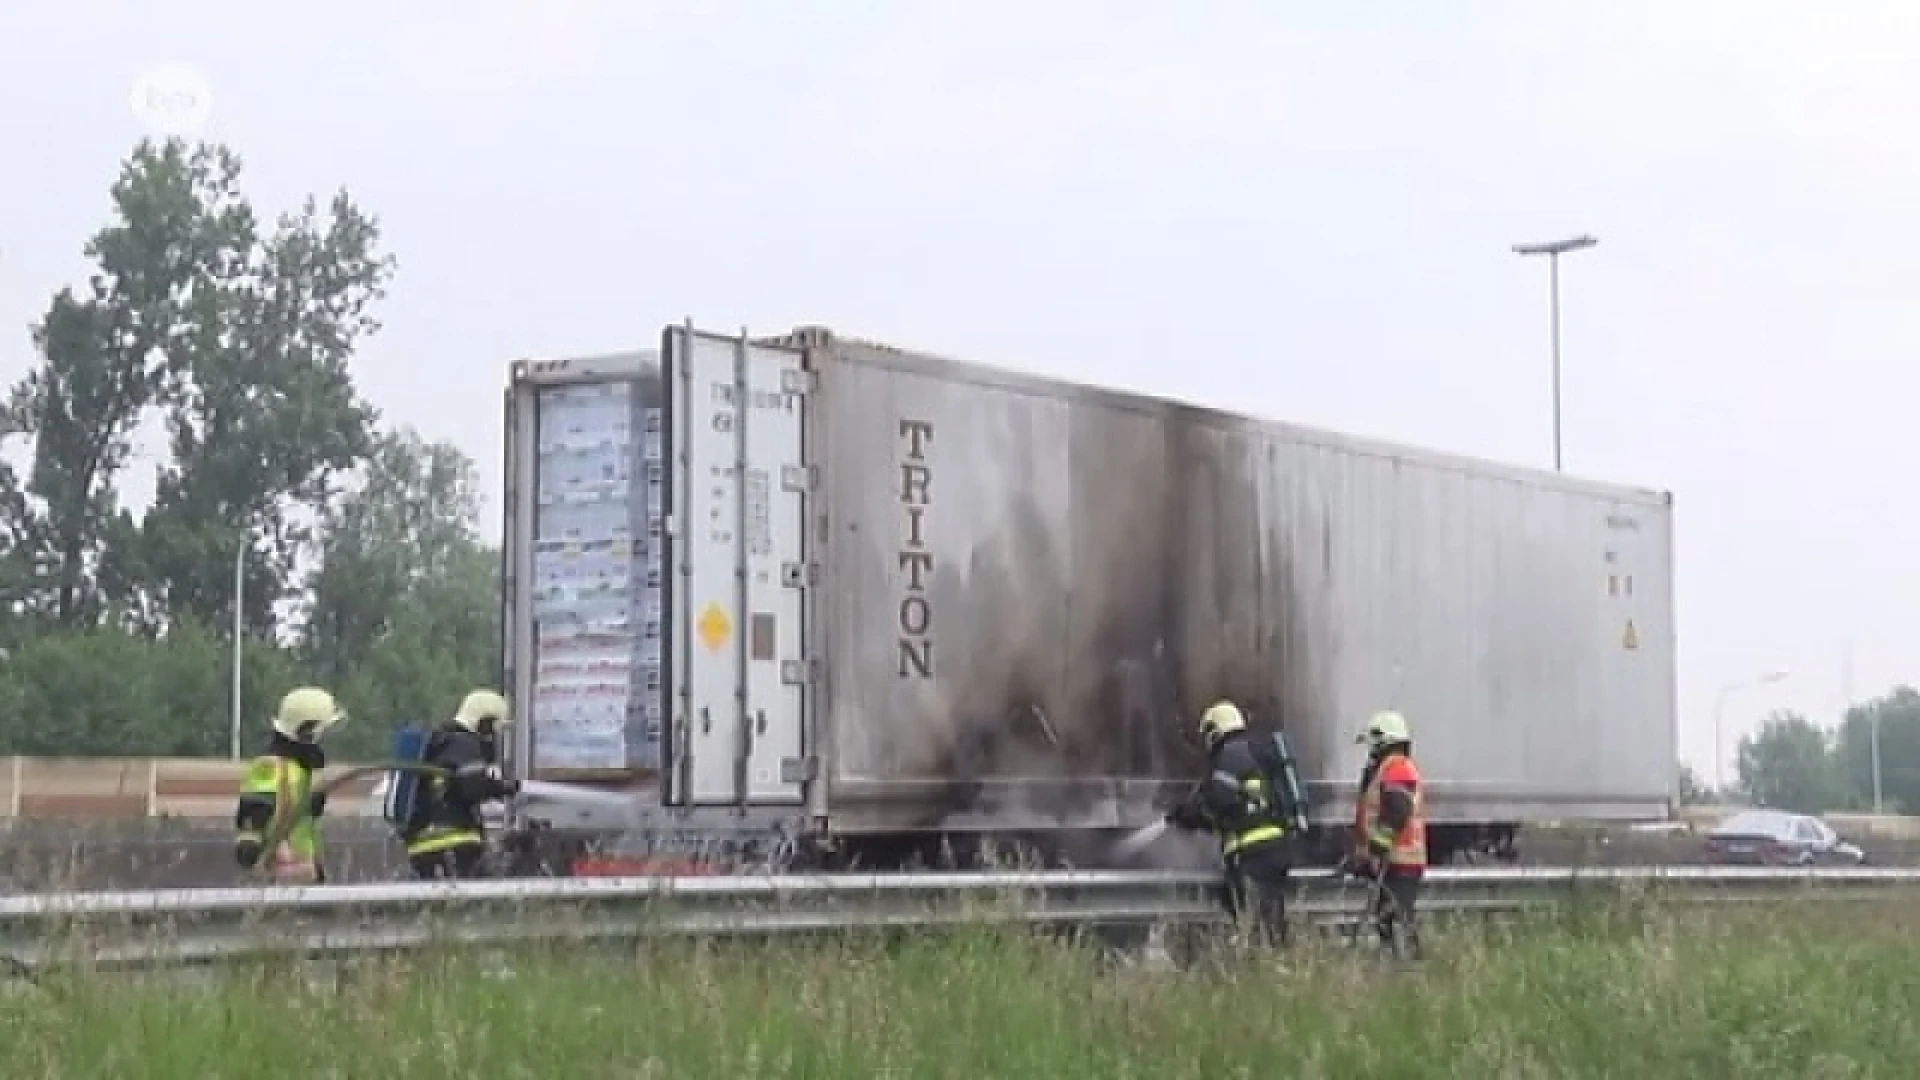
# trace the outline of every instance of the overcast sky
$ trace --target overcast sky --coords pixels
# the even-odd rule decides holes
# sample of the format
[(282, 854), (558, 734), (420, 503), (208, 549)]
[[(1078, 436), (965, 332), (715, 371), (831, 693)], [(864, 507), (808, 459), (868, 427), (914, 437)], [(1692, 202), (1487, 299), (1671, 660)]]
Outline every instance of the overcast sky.
[(1782, 667), (1790, 679), (1729, 698), (1727, 744), (1773, 706), (1836, 715), (1848, 639), (1860, 697), (1920, 676), (1920, 516), (1912, 498), (1920, 440), (1901, 428), (1915, 406), (1920, 274), (1920, 4), (1851, 2), (1135, 2), (656, 3), (543, 0), (295, 5), (14, 0), (0, 24), (0, 378), (12, 383), (31, 362), (26, 328), (58, 285), (82, 273), (81, 242), (105, 221), (107, 183), (143, 130), (129, 91), (157, 71), (185, 67), (212, 90), (207, 133), (243, 154), (250, 194), (269, 211), (342, 184), (381, 218), (401, 266), (379, 335), (355, 362), (358, 380), (387, 417), (463, 445), (498, 494), (499, 396), (508, 359), (650, 345), (670, 320), (772, 331), (803, 321), (936, 351), (1514, 462), (1551, 463), (1546, 266), (1511, 254), (1510, 244), (1591, 231), (1602, 243), (1563, 262), (1566, 467), (1578, 473), (1675, 491), (1683, 755), (1707, 766), (1716, 689)]

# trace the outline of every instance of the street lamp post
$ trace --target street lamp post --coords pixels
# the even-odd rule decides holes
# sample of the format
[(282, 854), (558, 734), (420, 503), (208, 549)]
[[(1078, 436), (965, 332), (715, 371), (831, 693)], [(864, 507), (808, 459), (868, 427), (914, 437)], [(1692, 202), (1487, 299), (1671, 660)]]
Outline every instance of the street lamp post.
[(1522, 256), (1547, 255), (1550, 263), (1550, 297), (1551, 313), (1553, 464), (1555, 471), (1562, 470), (1562, 418), (1559, 276), (1558, 263), (1560, 255), (1596, 246), (1598, 238), (1585, 234), (1555, 242), (1513, 245), (1512, 251)]
[(1724, 797), (1725, 790), (1723, 729), (1724, 707), (1729, 696), (1738, 691), (1779, 682), (1787, 677), (1787, 671), (1774, 670), (1749, 679), (1723, 685), (1716, 695), (1714, 719), (1715, 788), (1717, 797)]
[(229, 748), (231, 760), (238, 761), (241, 755), (243, 642), (244, 632), (244, 583), (245, 557), (249, 547), (249, 537), (244, 532), (236, 548), (233, 569), (232, 637)]

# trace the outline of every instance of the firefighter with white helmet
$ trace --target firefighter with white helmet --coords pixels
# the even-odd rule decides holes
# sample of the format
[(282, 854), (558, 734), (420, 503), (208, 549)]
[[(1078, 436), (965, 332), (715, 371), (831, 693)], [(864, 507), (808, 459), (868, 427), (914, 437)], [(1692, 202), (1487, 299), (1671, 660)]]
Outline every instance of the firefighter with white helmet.
[(1378, 881), (1372, 912), (1379, 941), (1404, 959), (1416, 958), (1420, 949), (1415, 910), (1426, 867), (1425, 791), (1420, 771), (1413, 760), (1411, 729), (1403, 713), (1390, 709), (1375, 713), (1355, 741), (1368, 747), (1368, 758), (1361, 775), (1354, 824), (1354, 847), (1345, 867), (1351, 873)]
[(236, 857), (243, 868), (264, 870), (276, 884), (324, 883), (325, 875), (319, 820), (325, 809), (325, 792), (316, 789), (315, 776), (327, 764), (320, 738), (347, 718), (330, 692), (316, 687), (299, 687), (283, 696), (271, 723), (271, 734), (266, 749), (251, 761), (243, 778), (236, 811)]
[(518, 783), (504, 778), (499, 769), (499, 740), (511, 721), (510, 702), (496, 690), (476, 689), (465, 695), (452, 719), (430, 732), (420, 760), (432, 770), (425, 776), (412, 819), (401, 832), (412, 870), (421, 878), (466, 878), (478, 876), (487, 842), (480, 808), (489, 801), (511, 797), (519, 791)]
[(1292, 865), (1282, 767), (1274, 742), (1252, 737), (1240, 707), (1224, 699), (1207, 708), (1198, 725), (1208, 753), (1208, 772), (1190, 796), (1167, 815), (1168, 824), (1191, 831), (1212, 830), (1219, 840), (1227, 874), (1224, 900), (1229, 914), (1237, 920), (1251, 914), (1258, 934), (1270, 943), (1284, 945), (1288, 939), (1284, 898)]

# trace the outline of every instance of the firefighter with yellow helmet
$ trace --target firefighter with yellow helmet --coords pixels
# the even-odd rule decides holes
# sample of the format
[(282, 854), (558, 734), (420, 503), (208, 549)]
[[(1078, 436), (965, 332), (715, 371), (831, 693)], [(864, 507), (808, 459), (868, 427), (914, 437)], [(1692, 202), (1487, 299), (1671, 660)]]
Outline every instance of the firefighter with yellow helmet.
[(511, 721), (510, 704), (502, 694), (479, 688), (466, 695), (452, 719), (429, 733), (420, 761), (430, 769), (423, 778), (416, 809), (401, 835), (413, 872), (422, 879), (478, 877), (487, 845), (481, 809), (488, 801), (509, 798), (518, 792), (520, 785), (501, 776), (499, 765), (499, 739)]
[(1271, 944), (1284, 945), (1288, 940), (1285, 901), (1292, 861), (1282, 762), (1273, 741), (1252, 737), (1240, 707), (1224, 699), (1210, 706), (1202, 715), (1199, 728), (1208, 754), (1208, 772), (1189, 797), (1167, 815), (1168, 824), (1191, 831), (1212, 830), (1218, 839), (1226, 866), (1225, 906), (1235, 921), (1251, 915), (1257, 934)]
[(315, 687), (299, 687), (284, 695), (272, 720), (270, 737), (265, 751), (250, 762), (242, 780), (235, 817), (237, 860), (244, 869), (264, 871), (276, 884), (314, 884), (326, 881), (319, 820), (325, 809), (325, 792), (316, 789), (315, 777), (327, 762), (320, 741), (323, 735), (347, 718), (329, 691)]

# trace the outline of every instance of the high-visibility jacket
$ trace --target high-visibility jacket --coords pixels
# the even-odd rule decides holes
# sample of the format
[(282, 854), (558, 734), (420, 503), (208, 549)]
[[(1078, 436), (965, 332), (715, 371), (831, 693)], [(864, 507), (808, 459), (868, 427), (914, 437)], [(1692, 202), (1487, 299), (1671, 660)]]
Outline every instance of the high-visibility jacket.
[(263, 846), (281, 808), (293, 818), (275, 850), (264, 853), (260, 864), (276, 882), (301, 883), (319, 879), (322, 853), (318, 819), (313, 812), (313, 772), (294, 759), (270, 753), (253, 758), (243, 778), (236, 815), (236, 842)]
[[(1425, 790), (1417, 766), (1405, 753), (1392, 753), (1382, 759), (1371, 772), (1356, 809), (1356, 830), (1358, 843), (1363, 847), (1385, 844), (1387, 848), (1386, 859), (1388, 866), (1406, 869), (1423, 869), (1427, 863), (1424, 809)], [(1390, 830), (1380, 819), (1382, 792), (1390, 786), (1408, 791), (1413, 805), (1409, 817), (1397, 831)]]

